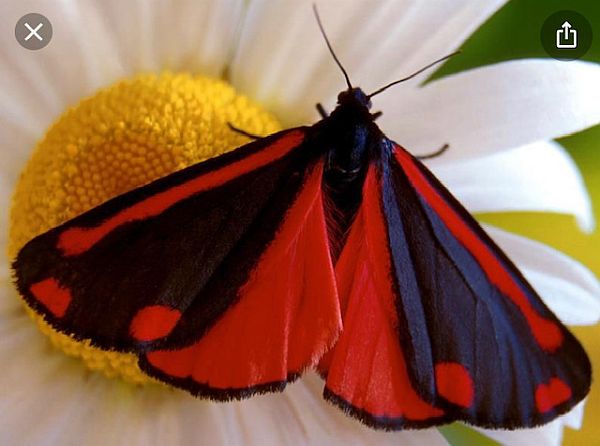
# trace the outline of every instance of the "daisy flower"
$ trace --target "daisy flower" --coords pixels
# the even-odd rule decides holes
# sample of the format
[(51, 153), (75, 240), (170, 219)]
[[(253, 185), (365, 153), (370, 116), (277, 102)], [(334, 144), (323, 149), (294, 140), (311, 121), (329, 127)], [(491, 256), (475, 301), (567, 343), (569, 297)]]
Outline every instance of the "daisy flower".
[[(10, 30), (22, 15), (35, 11), (47, 16), (53, 25), (53, 40), (41, 51), (26, 51), (6, 32), (0, 42), (0, 141), (0, 207), (13, 210), (2, 213), (0, 242), (11, 258), (27, 239), (122, 191), (247, 142), (227, 129), (227, 121), (260, 135), (317, 120), (314, 104), (320, 102), (330, 111), (344, 83), (320, 36), (308, 1), (227, 0), (123, 2), (116, 0), (67, 2), (33, 0), (0, 3), (1, 28)], [(88, 444), (318, 444), (341, 442), (352, 444), (447, 444), (439, 430), (376, 432), (349, 418), (321, 398), (322, 382), (312, 374), (287, 387), (284, 393), (263, 395), (239, 402), (211, 403), (153, 383), (138, 370), (133, 356), (101, 351), (54, 332), (37, 317), (42, 336), (11, 285), (8, 257), (0, 265), (0, 357), (4, 366), (0, 379), (1, 441), (8, 444), (61, 444), (84, 441)], [(523, 59), (475, 69), (423, 84), (423, 75), (378, 97), (374, 106), (384, 112), (379, 124), (388, 136), (419, 155), (449, 143), (452, 150), (428, 164), (472, 213), (527, 210), (572, 214), (585, 231), (593, 227), (590, 201), (576, 166), (554, 138), (600, 123), (600, 68), (590, 63)], [(355, 84), (369, 91), (405, 75), (454, 50), (503, 4), (503, 0), (479, 2), (449, 0), (407, 3), (389, 0), (376, 2), (323, 1), (319, 6), (327, 32)], [(600, 285), (585, 267), (549, 247), (490, 226), (487, 230), (522, 270), (547, 303), (566, 324), (594, 324), (600, 316)], [(581, 406), (544, 427), (511, 432), (479, 430), (489, 437), (510, 444), (560, 444), (563, 426), (579, 427), (583, 411)]]

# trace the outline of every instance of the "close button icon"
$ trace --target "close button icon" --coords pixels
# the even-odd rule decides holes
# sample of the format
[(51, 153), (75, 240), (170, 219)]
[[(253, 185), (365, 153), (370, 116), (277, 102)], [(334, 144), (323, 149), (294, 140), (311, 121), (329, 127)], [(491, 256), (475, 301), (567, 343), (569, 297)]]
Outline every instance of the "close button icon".
[(23, 47), (30, 50), (38, 50), (44, 48), (50, 41), (52, 37), (52, 26), (49, 20), (41, 14), (35, 13), (29, 13), (20, 18), (15, 27), (15, 37), (19, 44)]

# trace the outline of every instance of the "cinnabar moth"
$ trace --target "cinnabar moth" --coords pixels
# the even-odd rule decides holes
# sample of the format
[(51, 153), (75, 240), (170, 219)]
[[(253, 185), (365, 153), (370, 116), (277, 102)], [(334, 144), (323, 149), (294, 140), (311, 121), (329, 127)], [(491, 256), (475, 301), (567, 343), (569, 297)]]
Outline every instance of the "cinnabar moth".
[(325, 380), (324, 397), (371, 427), (391, 429), (418, 428), (459, 420), (485, 427), (508, 428), (527, 427), (546, 423), (569, 410), (587, 395), (592, 375), (589, 360), (580, 344), (547, 307), (517, 269), (462, 206), (419, 160), (380, 131), (370, 110), (370, 96), (351, 85), (344, 70), (349, 89), (339, 94), (337, 109), (312, 126), (286, 130), (248, 144), (222, 156), (191, 166), (117, 197), (31, 240), (22, 248), (13, 264), (18, 289), (29, 305), (58, 330), (102, 348), (138, 354), (140, 367), (149, 375), (196, 395), (218, 400), (247, 397), (259, 392), (280, 391), (307, 368), (317, 368)]

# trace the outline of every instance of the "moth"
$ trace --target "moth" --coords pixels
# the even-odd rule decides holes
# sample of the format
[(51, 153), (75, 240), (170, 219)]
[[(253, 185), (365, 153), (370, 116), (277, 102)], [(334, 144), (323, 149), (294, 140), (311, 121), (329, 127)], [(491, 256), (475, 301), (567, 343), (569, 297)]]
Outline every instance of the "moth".
[(375, 123), (378, 114), (370, 111), (372, 97), (400, 80), (369, 94), (353, 86), (323, 33), (329, 48), (343, 72), (348, 88), (339, 94), (335, 110), (314, 125), (289, 129), (254, 141), (224, 155), (193, 165), (112, 199), (27, 242), (13, 263), (16, 286), (28, 304), (56, 329), (100, 348), (138, 354), (140, 369), (159, 380), (203, 398), (229, 400), (280, 390), (308, 369), (317, 369), (324, 380), (324, 397), (370, 427), (388, 429), (422, 428), (458, 420), (493, 428), (531, 427), (549, 422), (582, 400), (590, 388), (591, 366), (583, 347), (542, 301), (517, 268), (454, 197), (415, 156), (385, 136)]

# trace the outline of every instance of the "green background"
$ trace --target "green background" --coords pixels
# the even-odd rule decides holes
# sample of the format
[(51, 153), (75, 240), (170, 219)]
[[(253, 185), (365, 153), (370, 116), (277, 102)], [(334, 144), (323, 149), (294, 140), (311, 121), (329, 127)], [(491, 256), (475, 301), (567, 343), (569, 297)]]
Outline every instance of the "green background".
[[(511, 0), (493, 16), (464, 43), (462, 54), (449, 60), (433, 75), (432, 79), (476, 67), (508, 60), (526, 58), (550, 58), (545, 52), (540, 41), (540, 32), (543, 22), (554, 12), (567, 9), (579, 12), (590, 22), (596, 36), (600, 35), (600, 0), (573, 0), (568, 2), (555, 0)], [(579, 231), (572, 217), (546, 213), (478, 214), (480, 220), (546, 243), (578, 259), (600, 276), (600, 231), (596, 230), (593, 234), (584, 234)], [(592, 197), (596, 221), (600, 223), (600, 125), (563, 138), (558, 141), (567, 149), (579, 167)], [(600, 444), (600, 411), (600, 385), (592, 386), (592, 391), (587, 403), (583, 427), (580, 431), (565, 429), (564, 445), (591, 445)], [(440, 429), (451, 445), (492, 445), (497, 443), (461, 424), (457, 423)], [(592, 327), (577, 327), (572, 329), (586, 347), (596, 370), (600, 370), (600, 324)], [(591, 49), (580, 59), (600, 63), (600, 37), (592, 42)]]

